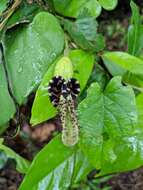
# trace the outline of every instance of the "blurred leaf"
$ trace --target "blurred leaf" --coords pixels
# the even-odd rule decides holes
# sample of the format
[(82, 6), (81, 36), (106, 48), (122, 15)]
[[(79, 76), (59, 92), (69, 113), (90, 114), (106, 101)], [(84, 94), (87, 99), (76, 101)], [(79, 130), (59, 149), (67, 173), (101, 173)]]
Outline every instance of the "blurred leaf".
[[(3, 131), (3, 126), (3, 125), (7, 123), (13, 116), (16, 110), (15, 111), (15, 106), (12, 99), (9, 94), (7, 86), (7, 82), (6, 79), (5, 74), (2, 63), (0, 65), (0, 128), (1, 126)], [(4, 126), (5, 129), (7, 127), (5, 126)]]
[(103, 49), (105, 45), (105, 41), (103, 36), (102, 35), (97, 33), (97, 23), (95, 17), (83, 17), (85, 18), (80, 18), (78, 19), (74, 22), (72, 22), (68, 20), (64, 20), (64, 24), (65, 28), (68, 32), (73, 40), (74, 40), (76, 44), (82, 48), (82, 49), (91, 51), (96, 52), (97, 52)]
[(15, 160), (17, 165), (16, 164), (16, 169), (21, 173), (26, 173), (29, 168), (30, 164), (30, 162), (20, 156), (11, 149), (8, 147), (2, 144), (2, 140), (1, 139), (0, 145), (0, 149), (2, 152), (3, 150), (6, 155), (8, 159), (9, 158), (10, 158)]
[(33, 17), (39, 12), (42, 10), (37, 4), (38, 3), (33, 2), (32, 4), (27, 3), (26, 1), (22, 1), (20, 5), (17, 9), (8, 20), (8, 22), (6, 24), (6, 28), (9, 28), (16, 25), (20, 23), (27, 22), (28, 22), (32, 21)]
[(64, 16), (73, 17), (78, 17), (81, 13), (82, 11), (83, 13), (84, 9), (88, 9), (87, 10), (90, 16), (95, 16), (95, 17), (99, 16), (99, 15), (101, 11), (101, 7), (98, 1), (96, 0), (77, 0), (79, 1), (75, 0), (53, 0), (55, 9), (56, 11)]
[(104, 62), (104, 63), (109, 71), (113, 76), (121, 75), (123, 77), (123, 81), (139, 89), (139, 90), (143, 90), (143, 60), (140, 59), (127, 53), (121, 52), (106, 52), (108, 53), (104, 53), (102, 57)]
[(5, 153), (4, 152), (0, 152), (0, 169), (2, 169), (5, 165), (8, 159)]
[(118, 2), (118, 0), (99, 0), (99, 2), (102, 7), (107, 10), (111, 10), (115, 8)]
[(54, 16), (50, 14), (45, 12), (41, 12), (34, 18), (33, 22), (26, 27), (18, 27), (17, 29), (7, 32), (6, 39), (6, 50), (5, 54), (7, 65), (8, 71), (13, 88), (13, 92), (18, 102), (21, 104), (30, 93), (37, 87), (46, 71), (60, 53), (62, 52), (64, 44), (64, 35), (62, 30), (58, 22)]
[(6, 9), (7, 5), (7, 0), (1, 0), (0, 5), (0, 14)]
[(143, 47), (143, 25), (141, 20), (141, 16), (140, 15), (138, 6), (132, 1), (131, 0), (130, 6), (131, 4), (132, 14), (131, 23), (128, 29), (128, 52), (133, 55), (139, 56), (141, 54)]
[(80, 103), (78, 108), (79, 112), (80, 135), (80, 146), (83, 151), (95, 168), (101, 169), (100, 175), (129, 170), (139, 167), (143, 164), (143, 153), (142, 146), (143, 136), (140, 132), (137, 134), (138, 129), (136, 123), (137, 125), (137, 113), (135, 97), (134, 93), (131, 87), (122, 86), (120, 77), (114, 77), (108, 84), (103, 93), (100, 87), (97, 83), (93, 83), (89, 89), (88, 92), (87, 98)]
[[(36, 95), (32, 108), (32, 112), (31, 121), (32, 125), (35, 125), (51, 118), (55, 116), (57, 112), (55, 107), (54, 107), (50, 101), (48, 94), (48, 90), (47, 89), (49, 81), (53, 76), (54, 74), (55, 65), (58, 61), (60, 59), (58, 59), (55, 64), (50, 67), (44, 77), (36, 93)], [(93, 67), (94, 61), (94, 57), (92, 54), (84, 52), (85, 51), (79, 50), (74, 50), (69, 53), (69, 58), (70, 58), (73, 65), (74, 73), (74, 77), (80, 82), (81, 90), (83, 90), (91, 73)]]
[(72, 148), (68, 148), (62, 144), (60, 137), (61, 136), (57, 136), (47, 145), (41, 150), (35, 158), (32, 164), (19, 189), (20, 190), (24, 190), (29, 188), (29, 186), (33, 187), (33, 189), (31, 190), (51, 190), (55, 189), (60, 190), (60, 189), (64, 190), (68, 188), (71, 184), (75, 182), (75, 183), (85, 177), (87, 174), (91, 169), (91, 167), (86, 158), (76, 147)]

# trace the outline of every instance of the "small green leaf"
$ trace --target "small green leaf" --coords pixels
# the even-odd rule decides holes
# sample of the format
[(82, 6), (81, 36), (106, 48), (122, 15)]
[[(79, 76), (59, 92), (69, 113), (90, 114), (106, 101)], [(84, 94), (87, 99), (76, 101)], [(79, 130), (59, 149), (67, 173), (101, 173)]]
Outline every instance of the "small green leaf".
[(64, 34), (56, 18), (52, 15), (48, 13), (44, 12), (39, 12), (41, 13), (37, 14), (32, 23), (27, 26), (19, 27), (13, 32), (11, 29), (6, 35), (6, 50), (5, 54), (7, 65), (8, 71), (13, 88), (13, 92), (18, 102), (21, 104), (32, 91), (37, 87), (46, 71), (56, 58), (62, 51), (64, 46)]
[[(97, 169), (101, 169), (101, 174), (106, 174), (116, 172), (121, 172), (127, 170), (136, 168), (143, 163), (143, 156), (141, 141), (143, 138), (136, 133), (137, 115), (135, 96), (133, 91), (131, 87), (122, 86), (120, 77), (114, 77), (108, 84), (103, 93), (100, 87), (97, 83), (93, 83), (89, 89), (87, 97), (80, 104), (78, 108), (79, 112), (80, 135), (80, 146), (83, 151), (90, 161)], [(134, 150), (133, 143), (135, 143), (135, 148)], [(124, 165), (123, 166), (123, 162), (128, 164)]]
[(105, 45), (105, 41), (103, 36), (102, 35), (97, 33), (97, 23), (95, 17), (86, 17), (82, 18), (78, 18), (75, 22), (72, 22), (68, 20), (64, 20), (64, 24), (65, 28), (68, 32), (73, 40), (75, 41), (78, 46), (85, 50), (88, 50), (93, 52), (97, 52), (103, 49)]
[[(32, 111), (31, 121), (32, 125), (35, 125), (49, 119), (53, 117), (57, 114), (57, 111), (50, 101), (48, 94), (48, 89), (47, 89), (49, 81), (55, 74), (58, 74), (62, 71), (63, 73), (63, 68), (65, 68), (65, 66), (64, 65), (62, 69), (61, 67), (61, 63), (57, 66), (61, 68), (60, 69), (56, 68), (56, 73), (55, 72), (55, 64), (59, 61), (57, 60), (53, 66), (48, 70), (43, 79), (36, 93), (36, 96), (33, 104)], [(94, 62), (94, 57), (92, 54), (84, 52), (85, 51), (79, 50), (74, 50), (70, 52), (69, 53), (69, 57), (73, 65), (73, 68), (74, 72), (73, 77), (74, 77), (80, 82), (81, 90), (83, 90), (86, 84), (92, 70)], [(62, 63), (63, 66), (63, 63), (65, 64), (68, 62), (63, 62)]]
[(53, 0), (55, 9), (57, 12), (65, 16), (72, 17), (78, 17), (80, 14), (81, 13), (86, 9), (87, 10), (89, 15), (91, 16), (95, 16), (95, 17), (99, 16), (99, 15), (101, 11), (101, 7), (98, 1), (96, 0), (77, 0), (79, 1), (75, 0)]
[(128, 52), (133, 55), (139, 56), (141, 54), (143, 47), (143, 25), (141, 20), (141, 16), (140, 15), (138, 6), (132, 1), (131, 0), (130, 6), (131, 4), (132, 14), (131, 23), (128, 29)]
[(105, 9), (108, 10), (112, 10), (117, 6), (118, 0), (99, 0), (100, 5)]
[(13, 116), (16, 110), (15, 111), (15, 106), (12, 99), (9, 94), (8, 90), (7, 85), (5, 74), (2, 63), (0, 65), (0, 127), (1, 127), (9, 121)]
[(14, 159), (16, 162), (16, 169), (21, 173), (26, 173), (29, 168), (30, 164), (30, 162), (20, 156), (11, 149), (8, 147), (2, 144), (2, 142), (0, 142), (0, 150), (3, 151), (4, 151), (4, 152), (8, 158)]
[(140, 89), (141, 91), (143, 88), (143, 61), (140, 59), (127, 53), (121, 52), (106, 52), (108, 53), (104, 53), (102, 57), (104, 62), (104, 63), (109, 71), (113, 76), (121, 75), (123, 77), (123, 81), (135, 87)]

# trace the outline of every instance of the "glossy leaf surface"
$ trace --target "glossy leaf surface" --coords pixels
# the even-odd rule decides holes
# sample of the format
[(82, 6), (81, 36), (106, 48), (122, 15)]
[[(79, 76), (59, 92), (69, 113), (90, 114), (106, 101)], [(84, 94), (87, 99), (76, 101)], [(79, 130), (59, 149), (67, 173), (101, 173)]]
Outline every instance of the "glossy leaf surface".
[(26, 27), (21, 27), (16, 29), (14, 33), (12, 31), (7, 33), (6, 38), (6, 50), (5, 54), (6, 58), (7, 66), (11, 82), (13, 87), (13, 91), (16, 98), (19, 103), (22, 103), (32, 90), (34, 90), (41, 81), (42, 78), (46, 71), (60, 53), (62, 52), (64, 44), (64, 35), (62, 30), (57, 20), (54, 16), (50, 14), (45, 12), (41, 12), (34, 18), (33, 22)]

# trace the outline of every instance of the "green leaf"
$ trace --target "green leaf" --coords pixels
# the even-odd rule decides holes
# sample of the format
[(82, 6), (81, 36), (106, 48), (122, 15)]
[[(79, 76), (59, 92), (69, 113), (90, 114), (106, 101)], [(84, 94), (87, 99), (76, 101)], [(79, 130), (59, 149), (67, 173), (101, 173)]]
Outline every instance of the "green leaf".
[[(131, 87), (122, 86), (120, 77), (114, 77), (108, 84), (103, 93), (100, 87), (97, 83), (93, 83), (89, 89), (87, 97), (80, 104), (78, 108), (79, 112), (80, 135), (80, 146), (83, 151), (90, 161), (97, 169), (101, 169), (101, 174), (104, 174), (116, 172), (121, 172), (126, 170), (133, 169), (139, 166), (143, 163), (141, 140), (143, 140), (143, 136), (141, 137), (136, 134), (137, 114), (136, 104), (135, 97), (134, 93)], [(135, 150), (133, 144), (135, 142)], [(123, 162), (128, 164), (123, 164)]]
[(7, 0), (1, 0), (0, 5), (0, 14), (6, 9), (7, 5)]
[(16, 162), (16, 169), (21, 173), (26, 173), (29, 168), (30, 164), (30, 162), (20, 156), (11, 149), (8, 147), (2, 144), (2, 141), (4, 140), (0, 139), (1, 140), (0, 145), (0, 150), (4, 152), (6, 154), (7, 158), (10, 158), (15, 160)]
[(96, 0), (88, 0), (90, 1), (84, 0), (77, 0), (79, 1), (75, 0), (53, 0), (55, 9), (56, 11), (64, 16), (73, 17), (78, 17), (85, 9), (87, 10), (89, 15), (91, 16), (95, 16), (95, 17), (99, 16), (99, 15), (101, 11), (101, 7), (98, 1)]
[(136, 5), (132, 0), (130, 4), (131, 6), (132, 12), (132, 16), (131, 21), (132, 21), (128, 29), (128, 52), (133, 55), (139, 56), (141, 54), (143, 47), (143, 27), (140, 14), (139, 11), (139, 9), (137, 5)]
[(12, 99), (9, 94), (8, 90), (7, 85), (5, 74), (2, 63), (0, 65), (0, 127), (1, 127), (9, 121), (13, 116), (16, 110), (15, 111), (15, 106)]
[(49, 80), (53, 77), (54, 73), (55, 64), (53, 64), (48, 70), (43, 79), (36, 93), (36, 94), (32, 108), (32, 114), (30, 122), (33, 125), (35, 125), (51, 118), (55, 116), (57, 112), (56, 109), (51, 102), (49, 97), (48, 94), (48, 86)]
[(112, 10), (117, 6), (118, 0), (99, 0), (100, 5), (105, 9), (108, 10)]
[(33, 22), (26, 27), (18, 27), (15, 31), (11, 30), (12, 31), (7, 32), (6, 39), (6, 50), (5, 54), (7, 65), (9, 75), (12, 82), (13, 90), (15, 96), (20, 105), (30, 93), (37, 87), (46, 71), (60, 53), (62, 52), (64, 44), (64, 35), (62, 30), (58, 22), (54, 16), (50, 14), (45, 12), (41, 12), (34, 18)]
[(85, 52), (85, 51), (78, 49), (77, 50), (73, 50), (69, 52), (69, 57), (71, 60), (73, 65), (74, 71), (74, 78), (76, 78), (80, 83), (81, 92), (84, 89), (89, 78), (93, 68), (94, 62), (94, 58), (93, 54)]
[(60, 190), (60, 189), (64, 190), (68, 188), (71, 184), (75, 182), (75, 183), (85, 177), (86, 174), (91, 170), (91, 166), (88, 162), (87, 159), (76, 147), (72, 148), (68, 148), (62, 144), (61, 140), (61, 136), (57, 136), (47, 145), (41, 150), (35, 158), (32, 164), (19, 189), (20, 190), (24, 190), (30, 188), (28, 187), (33, 187), (33, 189), (31, 190), (46, 190), (46, 189), (50, 190), (55, 189)]
[(142, 90), (143, 86), (143, 60), (140, 59), (127, 53), (121, 52), (106, 52), (108, 53), (104, 53), (102, 57), (104, 62), (104, 63), (109, 71), (113, 76), (121, 75), (123, 77), (123, 81), (141, 90)]
[(100, 85), (102, 89), (104, 89), (108, 82), (110, 78), (109, 77), (109, 76), (105, 70), (97, 63), (94, 65), (94, 68), (92, 72), (88, 82), (88, 86), (92, 83), (94, 82), (98, 82)]
[(65, 28), (68, 32), (73, 40), (75, 41), (78, 46), (85, 50), (94, 51), (92, 52), (97, 52), (103, 49), (105, 45), (105, 41), (103, 36), (102, 35), (97, 33), (97, 23), (95, 17), (83, 17), (85, 18), (80, 18), (78, 19), (74, 22), (72, 22), (68, 20), (64, 20), (64, 24)]
[[(48, 94), (48, 90), (47, 89), (49, 81), (53, 76), (55, 71), (54, 72), (56, 62), (47, 72), (44, 77), (36, 93), (36, 95), (32, 108), (32, 112), (31, 121), (32, 125), (35, 125), (49, 119), (53, 117), (57, 114), (57, 112), (55, 108), (50, 101)], [(74, 50), (70, 52), (69, 53), (69, 58), (70, 58), (73, 65), (74, 73), (73, 77), (74, 76), (80, 82), (81, 90), (83, 90), (91, 73), (93, 67), (94, 61), (94, 57), (92, 54), (84, 52), (85, 51), (79, 50)]]
[(88, 173), (93, 169), (91, 165), (89, 164), (87, 159), (79, 149), (56, 168), (50, 173), (42, 180), (41, 180), (37, 186), (38, 187), (35, 187), (31, 190), (53, 190), (54, 188), (58, 190), (63, 189), (61, 190), (66, 190), (74, 184), (75, 184), (85, 178)]

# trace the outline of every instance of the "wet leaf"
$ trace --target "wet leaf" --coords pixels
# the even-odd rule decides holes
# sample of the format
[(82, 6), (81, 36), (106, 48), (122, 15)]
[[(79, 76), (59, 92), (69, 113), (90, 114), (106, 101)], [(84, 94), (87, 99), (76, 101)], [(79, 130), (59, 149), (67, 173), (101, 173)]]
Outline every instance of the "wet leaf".
[[(80, 104), (78, 108), (79, 112), (80, 135), (80, 146), (83, 151), (90, 161), (97, 169), (101, 169), (101, 174), (106, 174), (116, 172), (120, 172), (136, 168), (143, 163), (142, 150), (142, 143), (143, 137), (140, 133), (136, 134), (136, 131), (138, 131), (136, 124), (137, 124), (137, 111), (135, 97), (134, 93), (131, 87), (122, 86), (120, 77), (114, 77), (108, 84), (103, 93), (100, 87), (97, 83), (93, 83), (89, 89), (87, 97)], [(124, 165), (123, 166), (123, 162), (128, 164)]]
[(61, 190), (66, 190), (74, 184), (85, 178), (87, 174), (91, 171), (92, 167), (88, 162), (87, 158), (86, 158), (80, 150), (77, 151), (62, 163), (56, 168), (48, 175), (41, 181), (39, 183), (33, 190), (52, 190), (55, 188), (58, 190), (63, 189)]
[(106, 52), (108, 53), (104, 53), (102, 57), (105, 65), (111, 74), (114, 76), (120, 75), (125, 83), (132, 85), (132, 86), (137, 88), (141, 90), (143, 89), (143, 61), (140, 59), (127, 53), (121, 52)]
[(0, 150), (4, 152), (6, 154), (7, 158), (10, 158), (15, 160), (16, 162), (16, 169), (21, 173), (26, 173), (29, 168), (30, 164), (30, 162), (20, 156), (11, 149), (8, 147), (2, 144), (2, 139), (0, 139), (1, 140), (0, 145)]
[(55, 9), (57, 12), (65, 16), (72, 17), (78, 17), (85, 9), (87, 10), (89, 15), (91, 16), (95, 16), (95, 17), (99, 16), (99, 15), (101, 11), (101, 7), (98, 1), (96, 0), (88, 0), (90, 1), (84, 0), (77, 0), (79, 1), (73, 0), (53, 0)]
[(57, 136), (47, 145), (41, 150), (35, 158), (24, 180), (19, 189), (19, 190), (23, 190), (28, 189), (29, 185), (30, 186), (34, 188), (31, 190), (46, 190), (46, 189), (50, 190), (55, 189), (59, 190), (62, 189), (62, 190), (66, 189), (72, 184), (77, 182), (83, 178), (84, 178), (87, 173), (91, 170), (91, 166), (88, 162), (86, 157), (84, 157), (83, 153), (75, 147), (73, 148), (68, 148), (62, 144), (60, 136)]
[(62, 52), (64, 44), (64, 35), (62, 30), (58, 22), (54, 16), (50, 14), (45, 12), (41, 12), (34, 18), (33, 22), (26, 27), (18, 27), (15, 31), (11, 30), (12, 31), (7, 32), (6, 39), (6, 50), (5, 54), (6, 58), (7, 66), (10, 78), (12, 82), (13, 90), (15, 96), (20, 105), (25, 99), (38, 85), (40, 83), (43, 76), (49, 67), (60, 53)]

